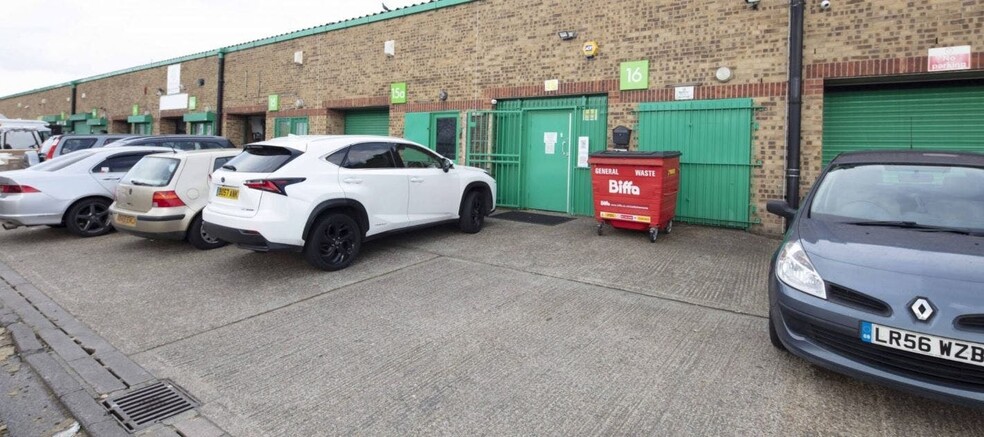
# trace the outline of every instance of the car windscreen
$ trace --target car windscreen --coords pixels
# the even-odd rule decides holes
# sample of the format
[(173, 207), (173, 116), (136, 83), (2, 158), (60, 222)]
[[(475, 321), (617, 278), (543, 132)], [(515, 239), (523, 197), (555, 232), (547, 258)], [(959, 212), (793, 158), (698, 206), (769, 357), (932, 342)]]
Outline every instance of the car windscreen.
[(49, 172), (56, 171), (69, 166), (85, 159), (91, 156), (91, 153), (90, 153), (84, 151), (75, 153), (67, 155), (63, 155), (28, 168), (28, 170), (35, 171), (44, 171)]
[(963, 229), (976, 231), (984, 230), (984, 168), (957, 166), (923, 165), (899, 165), (859, 165), (832, 168), (819, 184), (810, 208), (810, 218), (856, 223), (873, 223), (886, 222), (901, 223), (913, 226), (927, 226)]
[(221, 167), (222, 169), (230, 171), (249, 173), (269, 173), (275, 171), (302, 153), (296, 150), (280, 147), (264, 145), (249, 145), (245, 147), (244, 152), (240, 154)]
[(181, 161), (175, 158), (147, 156), (138, 161), (130, 171), (122, 179), (121, 183), (142, 186), (160, 187), (167, 186), (171, 181)]

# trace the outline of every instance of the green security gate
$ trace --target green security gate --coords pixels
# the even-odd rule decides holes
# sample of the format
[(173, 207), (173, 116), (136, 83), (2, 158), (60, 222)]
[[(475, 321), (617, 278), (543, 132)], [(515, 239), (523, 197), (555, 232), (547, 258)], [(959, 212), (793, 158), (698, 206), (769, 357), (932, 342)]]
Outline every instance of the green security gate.
[(388, 108), (381, 108), (379, 109), (373, 109), (349, 111), (345, 113), (345, 120), (344, 133), (347, 135), (376, 135), (389, 136), (389, 112)]
[(829, 163), (837, 154), (848, 151), (911, 148), (964, 151), (984, 151), (984, 80), (971, 81), (895, 84), (875, 86), (832, 87), (825, 90), (823, 122), (823, 165)]
[[(576, 215), (593, 215), (590, 168), (578, 166), (578, 144), (584, 143), (590, 152), (605, 150), (607, 146), (607, 96), (579, 96), (575, 97), (499, 101), (496, 111), (471, 111), (466, 114), (466, 164), (487, 169), (496, 180), (498, 188), (497, 203), (503, 207), (559, 209), (556, 205), (564, 204), (565, 212)], [(542, 181), (536, 179), (549, 169), (538, 167), (545, 164), (544, 156), (530, 156), (535, 147), (545, 147), (541, 155), (550, 155), (544, 142), (544, 132), (557, 132), (557, 140), (553, 149), (554, 158), (567, 156), (566, 174), (561, 181), (550, 181), (564, 186), (564, 190), (554, 195), (562, 197), (555, 202), (544, 197), (544, 192), (532, 193), (532, 186)]]
[(639, 151), (663, 151), (676, 150), (681, 152), (681, 177), (676, 216), (677, 221), (725, 227), (746, 228), (758, 221), (751, 218), (753, 207), (750, 201), (751, 167), (756, 166), (751, 157), (752, 132), (755, 127), (753, 113), (756, 109), (751, 98), (718, 100), (642, 103), (639, 109)]

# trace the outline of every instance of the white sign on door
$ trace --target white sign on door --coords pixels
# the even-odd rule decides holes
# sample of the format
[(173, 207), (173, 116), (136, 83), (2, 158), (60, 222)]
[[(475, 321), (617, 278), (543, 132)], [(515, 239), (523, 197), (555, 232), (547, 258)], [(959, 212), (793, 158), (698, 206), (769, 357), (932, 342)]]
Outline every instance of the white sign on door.
[(545, 132), (544, 134), (545, 154), (551, 155), (555, 154), (555, 150), (558, 137), (558, 132)]

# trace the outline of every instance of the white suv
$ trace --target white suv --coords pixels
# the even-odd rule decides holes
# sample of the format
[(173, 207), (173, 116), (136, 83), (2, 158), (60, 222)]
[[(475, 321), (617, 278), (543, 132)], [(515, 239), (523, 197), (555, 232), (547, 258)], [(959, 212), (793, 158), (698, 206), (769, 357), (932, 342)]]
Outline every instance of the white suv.
[(209, 203), (203, 211), (204, 229), (209, 235), (254, 251), (285, 250), (302, 251), (310, 264), (325, 270), (340, 270), (353, 262), (364, 240), (410, 228), (454, 221), (463, 232), (474, 233), (481, 231), (485, 216), (495, 209), (495, 180), (482, 169), (454, 165), (447, 159), (417, 144), (398, 138), (371, 136), (290, 136), (245, 146), (245, 151), (213, 173)]

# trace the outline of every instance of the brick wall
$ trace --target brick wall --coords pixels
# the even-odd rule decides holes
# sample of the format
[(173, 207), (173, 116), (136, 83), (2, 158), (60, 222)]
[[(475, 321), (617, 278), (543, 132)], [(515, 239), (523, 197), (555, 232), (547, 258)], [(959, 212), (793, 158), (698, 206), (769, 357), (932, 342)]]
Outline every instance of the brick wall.
[(65, 112), (66, 116), (71, 114), (70, 107), (71, 88), (66, 86), (42, 92), (17, 97), (0, 99), (0, 114), (13, 119), (36, 119), (41, 116), (58, 114)]
[[(603, 3), (565, 0), (484, 0), (226, 54), (225, 133), (241, 136), (243, 119), (228, 114), (265, 113), (268, 95), (280, 95), (281, 111), (266, 113), (267, 137), (273, 136), (275, 117), (308, 115), (311, 133), (343, 133), (345, 109), (388, 106), (389, 85), (394, 82), (408, 83), (408, 104), (391, 106), (390, 134), (403, 135), (403, 114), (416, 111), (491, 109), (491, 99), (524, 98), (563, 95), (608, 94), (608, 126), (635, 126), (638, 103), (673, 100), (673, 85), (695, 84), (697, 99), (749, 97), (758, 107), (752, 159), (762, 164), (754, 168), (750, 190), (762, 224), (753, 231), (780, 233), (781, 221), (764, 212), (765, 200), (782, 197), (784, 190), (788, 1), (763, 0), (756, 10), (737, 0), (652, 1), (614, 0)], [(849, 77), (870, 77), (924, 74), (928, 48), (969, 44), (975, 48), (974, 70), (984, 71), (984, 0), (865, 1), (835, 0), (832, 8), (821, 12), (818, 1), (808, 0), (805, 21), (805, 92), (803, 106), (803, 185), (804, 192), (819, 174), (822, 143), (823, 89), (828, 80)], [(78, 108), (106, 107), (110, 117), (128, 113), (133, 102), (155, 111), (155, 88), (165, 86), (166, 66), (79, 85), (88, 95)], [(215, 57), (183, 63), (182, 80), (189, 94), (198, 96), (199, 110), (215, 105)], [(618, 71), (621, 61), (650, 59), (649, 90), (619, 92)], [(15, 102), (41, 98), (40, 94), (0, 100), (0, 112), (33, 118), (41, 113), (16, 112)], [(581, 45), (590, 39), (599, 42), (600, 55), (590, 60), (581, 55)], [(725, 84), (715, 80), (714, 72), (723, 65), (732, 69), (735, 78)], [(555, 33), (570, 29), (579, 33), (574, 41), (561, 41)], [(396, 41), (396, 55), (388, 58), (382, 49), (386, 40)], [(557, 78), (561, 89), (545, 93), (543, 81)], [(303, 64), (294, 64), (294, 52), (303, 51)], [(437, 98), (442, 89), (449, 96), (446, 102)], [(204, 88), (192, 82), (204, 77)]]

